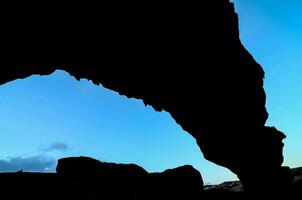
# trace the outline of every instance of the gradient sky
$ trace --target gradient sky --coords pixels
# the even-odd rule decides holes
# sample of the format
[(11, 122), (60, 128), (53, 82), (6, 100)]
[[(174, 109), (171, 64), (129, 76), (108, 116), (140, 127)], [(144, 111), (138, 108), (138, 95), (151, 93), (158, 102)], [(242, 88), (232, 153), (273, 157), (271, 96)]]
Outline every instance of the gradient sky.
[[(205, 183), (216, 183), (237, 178), (228, 170), (204, 160), (193, 138), (182, 130), (166, 112), (156, 112), (150, 107), (145, 107), (141, 100), (129, 99), (114, 92), (94, 85), (86, 80), (77, 81), (64, 72), (58, 71), (50, 76), (41, 77), (36, 75), (24, 80), (18, 80), (0, 87), (0, 171), (14, 171), (19, 170), (52, 172), (55, 168), (56, 159), (68, 156), (89, 156), (108, 162), (135, 163), (142, 166), (150, 172), (163, 170), (190, 163), (202, 173)], [(242, 42), (266, 71), (265, 87), (267, 94), (267, 108), (270, 114), (267, 125), (274, 125), (287, 134), (285, 153), (285, 164), (293, 167), (302, 165), (302, 137), (300, 133), (302, 128), (302, 88), (302, 37), (302, 3), (298, 0), (234, 0), (240, 19), (240, 33)]]

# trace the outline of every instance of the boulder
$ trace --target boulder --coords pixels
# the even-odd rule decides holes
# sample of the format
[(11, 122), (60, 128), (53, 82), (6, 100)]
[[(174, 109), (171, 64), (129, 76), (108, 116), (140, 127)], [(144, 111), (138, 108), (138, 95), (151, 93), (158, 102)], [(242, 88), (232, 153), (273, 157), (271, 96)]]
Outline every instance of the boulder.
[(203, 187), (203, 181), (200, 173), (191, 166), (188, 165), (172, 169), (167, 170), (161, 173), (149, 173), (141, 167), (134, 164), (123, 164), (107, 163), (86, 157), (73, 157), (58, 160), (57, 173), (63, 181), (68, 195), (69, 193), (72, 198), (91, 198), (102, 199), (100, 198), (117, 199), (132, 199), (165, 198), (180, 197), (188, 199), (191, 199), (202, 195)]
[(201, 196), (203, 189), (203, 180), (200, 172), (195, 169), (192, 166), (186, 165), (173, 169), (169, 169), (163, 172), (159, 173), (150, 173), (147, 182), (149, 193), (156, 199), (164, 197), (170, 198), (172, 197), (186, 199), (192, 199), (190, 198)]

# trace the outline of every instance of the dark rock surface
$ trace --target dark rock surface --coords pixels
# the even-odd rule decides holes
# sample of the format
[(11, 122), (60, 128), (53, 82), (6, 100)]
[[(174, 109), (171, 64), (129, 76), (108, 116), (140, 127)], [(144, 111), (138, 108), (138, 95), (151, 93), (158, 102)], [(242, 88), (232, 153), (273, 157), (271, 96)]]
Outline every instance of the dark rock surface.
[[(214, 193), (221, 192), (225, 193), (234, 192), (244, 192), (244, 188), (241, 182), (239, 181), (227, 181), (229, 182), (224, 182), (220, 184), (216, 185), (205, 185), (204, 187), (204, 191), (207, 192)], [(294, 178), (294, 180), (290, 187), (283, 191), (295, 193), (302, 193), (302, 167), (298, 168), (289, 169)], [(266, 184), (263, 180), (258, 180), (258, 185), (261, 187)], [(267, 186), (267, 188), (270, 188), (270, 186)]]
[[(291, 180), (289, 171), (281, 167), (283, 160), (282, 151), (284, 134), (272, 127), (264, 127), (268, 116), (265, 106), (266, 97), (263, 87), (264, 71), (243, 46), (239, 40), (238, 17), (230, 0), (209, 0), (196, 3), (163, 3), (155, 5), (141, 3), (140, 5), (122, 4), (92, 6), (87, 9), (84, 4), (79, 5), (84, 14), (73, 13), (72, 9), (59, 7), (56, 13), (44, 11), (37, 15), (27, 10), (18, 20), (9, 22), (7, 28), (4, 23), (1, 43), (2, 57), (0, 71), (0, 85), (19, 78), (25, 78), (34, 74), (46, 75), (58, 70), (64, 70), (77, 79), (85, 78), (128, 97), (141, 99), (156, 110), (169, 112), (178, 124), (195, 138), (205, 158), (236, 173), (248, 191), (265, 190), (282, 191)], [(261, 178), (266, 184), (259, 186), (257, 183)]]
[(298, 167), (300, 168), (296, 168), (292, 169), (292, 173), (294, 177), (293, 186), (293, 190), (297, 192), (302, 192), (302, 167)]
[(92, 158), (81, 156), (83, 157), (73, 157), (60, 159), (56, 168), (56, 170), (59, 175), (68, 176), (85, 176), (83, 177), (101, 175), (112, 176), (118, 176), (116, 177), (129, 176), (130, 178), (133, 176), (143, 176), (149, 173), (141, 167), (134, 164), (122, 164), (110, 163), (102, 162)]
[(191, 198), (200, 196), (203, 189), (203, 181), (199, 172), (191, 166), (184, 166), (174, 169), (170, 169), (160, 173), (149, 173), (139, 166), (132, 164), (127, 165), (123, 164), (106, 163), (85, 157), (75, 157), (73, 158), (67, 158), (59, 160), (57, 167), (57, 174), (65, 180), (67, 184), (78, 182), (79, 185), (75, 188), (71, 187), (69, 194), (73, 194), (71, 198), (75, 198), (81, 196), (86, 199), (89, 195), (99, 199), (105, 197), (109, 199), (123, 199), (121, 198), (132, 199), (160, 198), (167, 197), (167, 198), (174, 197)]
[(85, 157), (75, 157), (73, 158), (66, 158), (58, 160), (57, 170), (57, 174), (64, 180), (67, 191), (65, 193), (69, 195), (68, 198), (73, 199), (78, 198), (83, 199), (90, 198), (103, 199), (101, 198), (110, 199), (140, 199), (139, 197), (143, 195), (142, 192), (145, 187), (145, 182), (148, 172), (136, 165), (132, 164), (126, 165), (127, 164), (104, 163), (94, 159)]
[(170, 169), (165, 171), (161, 173), (149, 173), (147, 180), (148, 190), (144, 193), (150, 195), (148, 196), (153, 198), (151, 199), (160, 199), (164, 197), (166, 199), (172, 198), (179, 199), (194, 199), (202, 196), (203, 186), (203, 180), (200, 173), (195, 169), (191, 166), (188, 165), (180, 167), (174, 169)]
[(83, 157), (74, 157), (59, 160), (56, 174), (22, 173), (0, 173), (0, 187), (2, 196), (10, 195), (10, 199), (30, 199), (34, 198), (41, 199), (72, 200), (76, 199), (83, 200), (116, 200), (125, 199), (129, 200), (152, 199), (193, 199), (202, 197), (203, 187), (203, 181), (199, 172), (191, 166), (184, 166), (167, 170), (161, 173), (149, 173), (139, 166), (132, 164), (126, 164), (104, 163), (91, 158)]
[[(173, 169), (170, 169), (160, 173), (149, 173), (139, 166), (132, 164), (124, 164), (106, 163), (87, 157), (73, 157), (59, 160), (57, 167), (57, 173), (29, 173), (25, 172), (7, 173), (0, 173), (0, 186), (1, 196), (10, 199), (36, 199), (67, 200), (114, 200), (125, 199), (130, 200), (153, 199), (186, 199), (190, 200), (203, 199), (239, 198), (240, 199), (250, 193), (244, 192), (242, 184), (238, 181), (225, 182), (218, 185), (209, 185), (203, 186), (203, 181), (199, 172), (191, 166), (184, 166)], [(302, 168), (290, 169), (296, 179), (290, 189), (285, 191), (295, 193), (302, 193)], [(258, 184), (262, 187), (263, 180), (258, 180)], [(270, 189), (270, 185), (266, 186)], [(238, 193), (243, 195), (238, 196)]]
[(216, 185), (206, 185), (204, 188), (205, 192), (237, 192), (244, 192), (244, 190), (243, 186), (240, 181), (227, 181), (229, 182), (224, 182), (220, 184)]

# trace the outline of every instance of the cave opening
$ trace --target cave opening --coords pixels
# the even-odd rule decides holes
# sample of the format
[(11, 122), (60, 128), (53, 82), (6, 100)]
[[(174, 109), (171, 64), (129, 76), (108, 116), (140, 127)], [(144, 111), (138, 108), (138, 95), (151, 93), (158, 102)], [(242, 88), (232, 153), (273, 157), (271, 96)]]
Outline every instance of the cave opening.
[(19, 79), (0, 86), (0, 108), (3, 114), (0, 120), (1, 138), (0, 172), (22, 170), (27, 171), (54, 172), (57, 159), (72, 156), (89, 156), (105, 162), (126, 163), (134, 163), (140, 165), (150, 172), (156, 172), (188, 164), (193, 166), (200, 171), (206, 184), (215, 184), (225, 181), (237, 179), (235, 175), (228, 170), (207, 161), (200, 156), (200, 151), (193, 137), (185, 132), (173, 119), (168, 112), (156, 112), (151, 106), (145, 106), (141, 100), (130, 99), (115, 92), (93, 84), (84, 78), (78, 81), (63, 71), (58, 71), (48, 76), (41, 76), (35, 75), (25, 79)]

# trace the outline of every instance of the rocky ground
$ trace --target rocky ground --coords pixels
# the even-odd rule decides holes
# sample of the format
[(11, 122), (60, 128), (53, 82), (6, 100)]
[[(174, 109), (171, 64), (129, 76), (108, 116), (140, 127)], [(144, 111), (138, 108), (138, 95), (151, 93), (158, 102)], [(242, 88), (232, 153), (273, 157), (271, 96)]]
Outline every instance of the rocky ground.
[(132, 200), (139, 199), (194, 199), (201, 196), (203, 191), (203, 182), (201, 174), (191, 166), (188, 165), (179, 167), (174, 169), (170, 169), (160, 173), (149, 173), (141, 167), (134, 164), (125, 164), (105, 163), (91, 158), (83, 157), (70, 158), (60, 159), (57, 166), (57, 173), (28, 173), (24, 172), (8, 173), (4, 173), (0, 174), (0, 194), (11, 199), (41, 199), (64, 200), (72, 200), (76, 199), (83, 200), (97, 200), (128, 199)]
[[(220, 184), (216, 185), (205, 185), (204, 188), (204, 192), (244, 192), (244, 189), (240, 181), (227, 181), (229, 182), (224, 182)], [(292, 192), (302, 192), (302, 167), (298, 167), (300, 168), (295, 168), (291, 169), (294, 179), (293, 183)]]
[[(128, 199), (132, 200), (141, 199), (201, 199), (214, 198), (220, 196), (219, 194), (228, 195), (244, 194), (243, 187), (239, 181), (224, 182), (218, 185), (208, 185), (204, 186), (201, 174), (191, 166), (184, 166), (173, 169), (170, 169), (160, 173), (149, 173), (141, 167), (134, 164), (125, 164), (105, 163), (91, 158), (83, 157), (76, 157), (72, 158), (67, 158), (59, 160), (57, 167), (57, 173), (27, 173), (22, 171), (14, 173), (0, 173), (0, 190), (2, 197), (9, 197), (6, 199), (41, 199), (64, 200), (97, 200)], [(302, 187), (302, 168), (291, 169), (294, 176), (293, 192), (300, 192)]]

